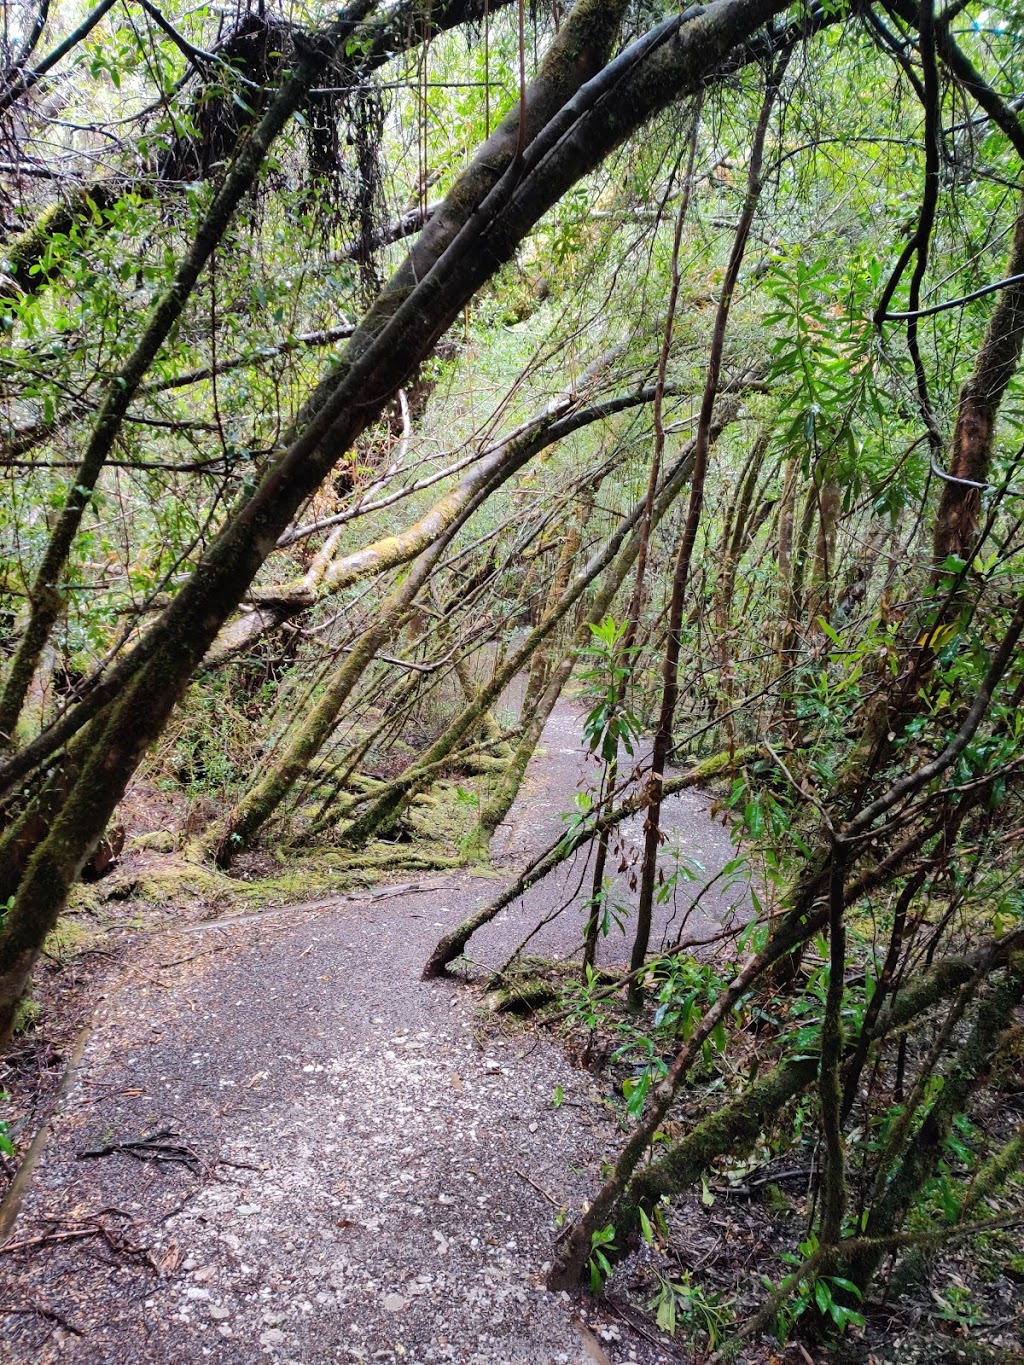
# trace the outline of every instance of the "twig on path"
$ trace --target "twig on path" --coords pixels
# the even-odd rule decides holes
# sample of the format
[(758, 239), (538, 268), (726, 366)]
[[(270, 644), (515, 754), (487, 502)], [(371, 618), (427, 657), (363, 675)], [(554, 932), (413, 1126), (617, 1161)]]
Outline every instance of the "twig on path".
[(83, 1332), (57, 1311), (40, 1304), (30, 1304), (25, 1306), (7, 1305), (0, 1304), (0, 1314), (38, 1316), (55, 1323), (75, 1336), (82, 1337)]
[(235, 1161), (224, 1158), (219, 1158), (212, 1165), (217, 1166), (223, 1165), (233, 1168), (252, 1171), (260, 1173), (266, 1172), (270, 1168), (266, 1166), (261, 1166), (249, 1163)]
[(207, 956), (227, 950), (234, 945), (231, 943), (211, 948), (187, 957), (181, 958), (167, 962), (161, 962), (156, 964), (157, 967), (164, 969), (186, 964)]
[[(97, 1214), (88, 1222), (62, 1230), (53, 1229), (37, 1236), (8, 1242), (0, 1246), (0, 1255), (58, 1243), (80, 1240), (96, 1236), (102, 1237), (116, 1254), (144, 1259), (147, 1254), (146, 1248), (130, 1244), (116, 1231), (101, 1221)], [(123, 1217), (130, 1216), (115, 1208), (100, 1210), (116, 1213)], [(51, 1218), (51, 1222), (70, 1221)]]
[(200, 1158), (190, 1147), (167, 1141), (178, 1136), (172, 1129), (165, 1129), (140, 1138), (108, 1143), (96, 1148), (84, 1149), (75, 1154), (79, 1160), (105, 1157), (121, 1152), (142, 1161), (166, 1162), (187, 1165), (196, 1172), (207, 1169)]
[(562, 1208), (561, 1203), (539, 1184), (529, 1175), (518, 1168), (514, 1168), (517, 1174), (556, 1208)]
[(652, 1334), (631, 1315), (626, 1313), (614, 1299), (607, 1298), (603, 1301), (633, 1330), (657, 1347), (663, 1348), (665, 1343)]
[(95, 1224), (90, 1226), (62, 1231), (55, 1231), (34, 1237), (6, 1243), (0, 1246), (0, 1255), (53, 1243), (80, 1239), (98, 1234), (99, 1228)]
[(171, 989), (170, 983), (164, 982), (149, 974), (140, 967), (136, 966), (132, 969), (132, 973), (136, 978), (140, 978), (161, 989)]

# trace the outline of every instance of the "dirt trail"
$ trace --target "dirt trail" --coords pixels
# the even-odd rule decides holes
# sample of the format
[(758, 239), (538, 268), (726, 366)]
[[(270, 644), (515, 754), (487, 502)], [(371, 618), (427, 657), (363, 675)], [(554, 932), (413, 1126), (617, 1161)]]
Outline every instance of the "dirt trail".
[[(542, 1287), (560, 1210), (579, 1208), (622, 1139), (592, 1075), (574, 1069), (555, 1046), (484, 1029), (474, 1015), (475, 997), (448, 983), (421, 983), (418, 973), (437, 938), (500, 887), (500, 879), (461, 874), (408, 888), (154, 936), (134, 945), (122, 979), (97, 1011), (94, 1027), (0, 1261), (4, 1361), (336, 1361), (492, 1362), (667, 1361), (683, 1358), (681, 1349), (649, 1340), (612, 1313), (579, 1305)], [(495, 842), (495, 856), (512, 867), (553, 836), (585, 772), (575, 711), (558, 707), (511, 820)], [(538, 888), (470, 945), (475, 961), (499, 961), (541, 912), (557, 907), (582, 878), (571, 866)], [(668, 827), (711, 876), (733, 851), (698, 793), (672, 800)], [(536, 942), (546, 953), (570, 953), (580, 940), (579, 910), (556, 917)], [(712, 931), (728, 905), (717, 892), (702, 901), (700, 925)], [(626, 940), (607, 939), (602, 950), (608, 958), (629, 954)], [(156, 1133), (158, 1150), (118, 1146)], [(670, 904), (661, 910), (663, 931), (674, 913)]]

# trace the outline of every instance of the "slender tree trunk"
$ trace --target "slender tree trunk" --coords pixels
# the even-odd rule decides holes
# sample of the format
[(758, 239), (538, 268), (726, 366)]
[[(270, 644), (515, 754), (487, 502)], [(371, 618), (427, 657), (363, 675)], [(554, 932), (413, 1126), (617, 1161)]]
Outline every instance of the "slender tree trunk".
[(664, 774), (671, 742), (678, 691), (678, 669), (683, 611), (690, 567), (703, 507), (704, 488), (710, 450), (712, 417), (718, 390), (730, 307), (761, 190), (760, 176), (764, 145), (772, 110), (789, 58), (784, 54), (769, 77), (766, 93), (752, 143), (745, 201), (723, 282), (714, 326), (704, 393), (698, 422), (689, 507), (673, 575), (667, 643), (663, 667), (661, 711), (654, 739), (634, 944), (630, 964), (630, 998), (638, 1003), (642, 992), (640, 971), (646, 958), (649, 943), (661, 837), (660, 818)]
[[(798, 461), (796, 455), (791, 455), (786, 462), (780, 505), (778, 540), (778, 576), (779, 614), (782, 622), (788, 621), (790, 614), (792, 571), (792, 552)], [(778, 638), (778, 649), (783, 650), (784, 627)], [(780, 671), (785, 665), (783, 656)]]
[(828, 620), (832, 612), (833, 573), (835, 569), (836, 543), (842, 494), (830, 458), (819, 463), (819, 478), (816, 489), (818, 506), (817, 529), (808, 615), (812, 618), (823, 616)]
[[(795, 544), (790, 555), (788, 543), (786, 559), (789, 573), (779, 581), (783, 601), (782, 621), (778, 646), (780, 675), (793, 668), (797, 661), (800, 628), (803, 612), (803, 589), (805, 572), (808, 560), (810, 540), (818, 507), (817, 493), (812, 481), (805, 498)], [(797, 748), (801, 741), (800, 726), (796, 716), (795, 697), (789, 687), (783, 687), (779, 694), (779, 709), (789, 706), (783, 717), (791, 747)], [(797, 466), (795, 460), (787, 472), (787, 484), (792, 473), (794, 491)], [(782, 551), (780, 547), (780, 566), (782, 562)], [(792, 528), (791, 514), (788, 528)]]
[[(522, 783), (527, 767), (546, 724), (571, 673), (575, 658), (573, 645), (563, 651), (561, 659), (552, 661), (550, 641), (544, 641), (531, 658), (523, 712), (525, 720), (520, 738), (506, 768), (493, 782), (491, 793), (482, 807), (476, 825), (463, 843), (463, 855), (472, 860), (479, 861), (486, 857), (491, 837), (511, 809)], [(578, 521), (566, 536), (548, 593), (542, 620), (555, 611), (568, 584), (573, 563), (581, 545), (583, 532), (589, 520), (596, 490), (588, 488)], [(540, 691), (529, 710), (526, 703), (531, 693)]]
[[(629, 660), (634, 650), (646, 586), (645, 582), (650, 538), (653, 527), (656, 493), (664, 456), (665, 438), (663, 403), (681, 282), (679, 259), (683, 232), (688, 215), (701, 122), (702, 101), (698, 100), (694, 113), (681, 198), (675, 221), (671, 261), (671, 281), (659, 357), (653, 414), (654, 442), (634, 581), (620, 653), (620, 659)], [(590, 908), (585, 932), (581, 974), (584, 985), (596, 960), (599, 933), (602, 921), (610, 829), (602, 828), (597, 836), (591, 885)], [(610, 801), (618, 780), (618, 746), (602, 775), (600, 810)], [(620, 707), (624, 688), (616, 688), (614, 708)]]
[(735, 503), (731, 503), (723, 536), (722, 559), (714, 596), (715, 631), (719, 657), (719, 688), (724, 715), (722, 722), (726, 740), (731, 745), (736, 743), (735, 720), (731, 712), (735, 694), (736, 675), (733, 654), (733, 600), (738, 569), (747, 535), (750, 511), (769, 440), (767, 434), (760, 434), (755, 441), (745, 463)]

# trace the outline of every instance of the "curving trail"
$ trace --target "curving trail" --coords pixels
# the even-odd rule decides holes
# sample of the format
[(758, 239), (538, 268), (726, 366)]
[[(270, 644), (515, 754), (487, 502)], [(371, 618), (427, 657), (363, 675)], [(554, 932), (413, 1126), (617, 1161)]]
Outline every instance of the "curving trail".
[[(13, 1229), (0, 1252), (2, 1357), (9, 1362), (388, 1361), (471, 1364), (683, 1360), (682, 1348), (649, 1340), (613, 1314), (543, 1290), (559, 1210), (581, 1205), (622, 1140), (593, 1077), (572, 1067), (557, 1047), (480, 1024), (473, 995), (449, 983), (421, 983), (419, 970), (438, 937), (499, 889), (495, 877), (461, 874), (275, 912), (233, 917), (153, 936), (135, 947), (115, 989), (102, 1002)], [(511, 819), (495, 839), (495, 860), (512, 866), (556, 835), (578, 783), (589, 779), (574, 709), (557, 707)], [(475, 961), (499, 963), (541, 914), (557, 908), (581, 882), (581, 867), (569, 865), (488, 926), (470, 946)], [(711, 877), (733, 854), (727, 835), (709, 818), (706, 797), (691, 792), (672, 799), (669, 832)], [(581, 940), (579, 909), (558, 915), (533, 943), (544, 954), (570, 954)], [(717, 887), (704, 898), (686, 933), (713, 933), (729, 905)], [(610, 937), (601, 944), (605, 959), (628, 958), (628, 940)], [(662, 907), (660, 931), (677, 934), (682, 905)], [(689, 905), (701, 885), (683, 884), (678, 900)], [(155, 1147), (117, 1146), (156, 1133)], [(625, 829), (624, 848), (640, 840), (639, 826)]]

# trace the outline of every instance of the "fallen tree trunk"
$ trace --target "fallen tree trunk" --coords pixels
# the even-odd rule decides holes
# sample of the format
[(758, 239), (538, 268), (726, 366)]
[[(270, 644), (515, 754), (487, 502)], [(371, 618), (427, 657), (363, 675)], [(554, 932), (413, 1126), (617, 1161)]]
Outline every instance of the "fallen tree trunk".
[(205, 668), (218, 667), (255, 643), (258, 638), (324, 599), (364, 579), (411, 561), (441, 535), (481, 489), (494, 490), (545, 450), (587, 426), (649, 402), (653, 395), (649, 386), (583, 406), (577, 406), (584, 394), (579, 389), (554, 397), (542, 413), (510, 435), (464, 474), (458, 483), (408, 528), (336, 559), (320, 554), (300, 580), (272, 588), (259, 588), (250, 595), (254, 608), (223, 629), (204, 660)]

